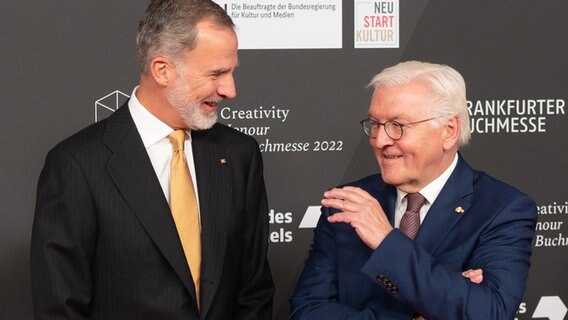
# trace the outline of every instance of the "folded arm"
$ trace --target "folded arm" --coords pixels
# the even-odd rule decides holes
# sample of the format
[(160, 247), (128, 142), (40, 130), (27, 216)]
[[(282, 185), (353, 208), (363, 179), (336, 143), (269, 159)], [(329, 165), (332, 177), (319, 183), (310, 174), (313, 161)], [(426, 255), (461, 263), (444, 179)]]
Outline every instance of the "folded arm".
[(398, 286), (398, 292), (393, 295), (397, 300), (419, 312), (427, 319), (510, 319), (514, 317), (523, 294), (530, 263), (531, 241), (534, 228), (534, 220), (528, 208), (533, 206), (525, 199), (518, 199), (509, 204), (496, 217), (482, 234), (466, 262), (466, 268), (483, 268), (483, 281), (479, 284), (474, 284), (444, 264), (438, 259), (396, 230), (392, 231), (385, 239), (374, 253), (363, 270), (371, 279), (375, 279), (381, 273)]

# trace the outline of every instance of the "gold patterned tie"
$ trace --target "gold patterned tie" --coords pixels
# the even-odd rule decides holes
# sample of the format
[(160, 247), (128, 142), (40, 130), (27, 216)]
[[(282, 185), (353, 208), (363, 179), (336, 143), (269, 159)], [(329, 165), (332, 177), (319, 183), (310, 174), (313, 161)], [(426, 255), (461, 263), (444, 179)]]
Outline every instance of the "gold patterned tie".
[(179, 237), (181, 241), (194, 283), (196, 291), (197, 305), (199, 309), (201, 256), (201, 239), (197, 201), (190, 173), (188, 167), (184, 150), (185, 131), (178, 129), (168, 136), (173, 148), (173, 154), (171, 166), (170, 189), (170, 204), (173, 217), (175, 222)]

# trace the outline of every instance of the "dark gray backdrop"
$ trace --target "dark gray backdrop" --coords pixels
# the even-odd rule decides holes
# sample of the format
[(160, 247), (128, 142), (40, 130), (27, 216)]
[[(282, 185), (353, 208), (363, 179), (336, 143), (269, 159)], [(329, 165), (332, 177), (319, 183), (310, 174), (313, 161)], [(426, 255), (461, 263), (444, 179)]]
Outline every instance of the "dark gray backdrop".
[[(273, 238), (269, 254), (276, 282), (275, 319), (286, 319), (289, 299), (311, 242), (312, 229), (298, 227), (308, 206), (318, 205), (323, 190), (378, 170), (358, 123), (365, 116), (371, 92), (364, 87), (372, 76), (383, 68), (403, 60), (416, 59), (448, 64), (460, 71), (467, 81), (469, 101), (554, 99), (565, 102), (568, 98), (568, 41), (566, 37), (568, 4), (565, 0), (532, 1), (528, 0), (400, 0), (400, 49), (353, 49), (353, 1), (343, 0), (343, 49), (281, 50), (244, 50), (240, 52), (241, 63), (236, 76), (239, 97), (223, 105), (232, 109), (279, 108), (290, 110), (287, 121), (223, 119), (225, 123), (240, 127), (270, 126), (267, 136), (255, 136), (259, 142), (310, 142), (310, 152), (264, 152), (265, 174), (271, 211), (287, 217), (272, 223)], [(0, 162), (0, 319), (32, 319), (28, 259), (29, 243), (37, 180), (46, 152), (60, 140), (94, 121), (95, 101), (116, 90), (129, 94), (138, 81), (134, 38), (138, 21), (147, 5), (146, 1), (70, 0), (54, 1), (4, 0), (0, 3), (1, 77), (0, 137), (3, 150)], [(558, 230), (537, 230), (540, 238), (566, 239), (556, 246), (535, 245), (527, 291), (518, 315), (519, 320), (549, 316), (551, 320), (563, 319), (563, 305), (568, 303), (567, 257), (568, 226), (568, 181), (566, 139), (566, 114), (532, 115), (544, 118), (546, 132), (524, 132), (474, 133), (472, 143), (462, 152), (471, 164), (517, 187), (533, 197), (546, 213), (556, 204), (562, 213), (540, 215), (540, 222), (556, 222)], [(316, 141), (341, 144), (341, 151), (313, 151)], [(501, 119), (523, 116), (515, 114)]]

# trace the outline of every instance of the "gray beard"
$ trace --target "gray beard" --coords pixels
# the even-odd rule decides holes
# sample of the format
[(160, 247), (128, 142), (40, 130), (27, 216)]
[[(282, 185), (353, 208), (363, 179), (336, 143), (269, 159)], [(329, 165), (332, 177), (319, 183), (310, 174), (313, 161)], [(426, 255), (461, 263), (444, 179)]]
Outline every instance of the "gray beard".
[(182, 101), (188, 99), (177, 99), (175, 89), (170, 93), (168, 95), (168, 101), (178, 113), (181, 117), (187, 127), (193, 130), (203, 130), (211, 128), (217, 121), (218, 117), (218, 111), (207, 113), (202, 112), (199, 107), (200, 103), (192, 100), (188, 101)]

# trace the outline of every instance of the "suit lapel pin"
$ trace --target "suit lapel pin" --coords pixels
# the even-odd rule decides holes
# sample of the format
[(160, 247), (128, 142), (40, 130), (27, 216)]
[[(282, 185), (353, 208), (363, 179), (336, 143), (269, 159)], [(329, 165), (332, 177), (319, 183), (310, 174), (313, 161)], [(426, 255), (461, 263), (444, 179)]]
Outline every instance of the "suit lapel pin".
[(224, 158), (220, 158), (222, 159), (219, 159), (220, 164), (227, 164), (227, 160)]
[(463, 214), (465, 212), (464, 208), (461, 207), (461, 206), (457, 206), (459, 207), (456, 207), (454, 211), (455, 211), (456, 214)]

